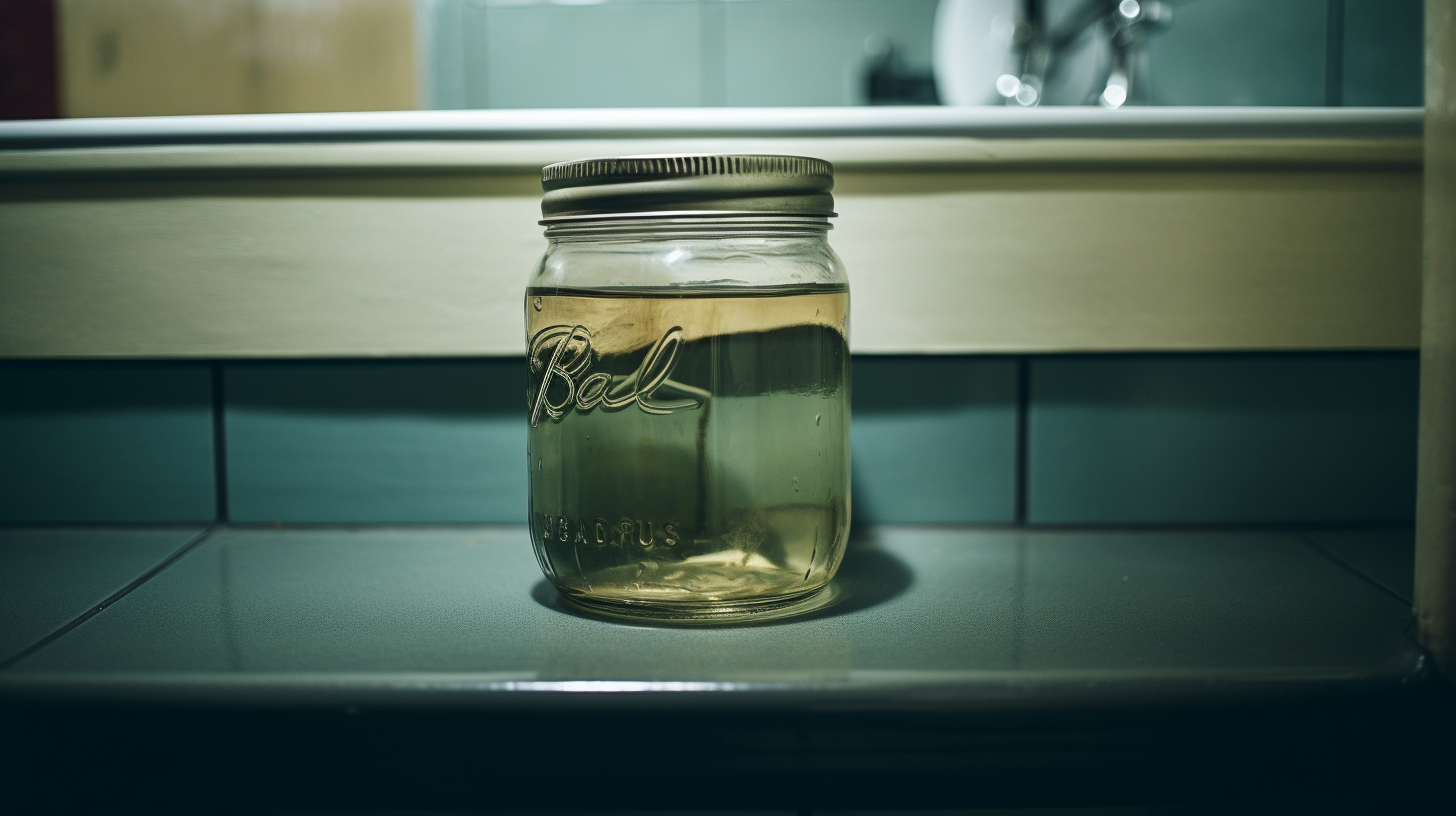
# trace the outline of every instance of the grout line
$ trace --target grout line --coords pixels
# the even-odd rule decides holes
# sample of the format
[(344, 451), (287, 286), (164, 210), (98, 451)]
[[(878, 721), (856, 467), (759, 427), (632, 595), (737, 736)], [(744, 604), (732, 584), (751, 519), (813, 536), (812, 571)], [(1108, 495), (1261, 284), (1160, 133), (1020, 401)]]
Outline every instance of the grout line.
[(1373, 587), (1408, 607), (1413, 607), (1413, 601), (1370, 576), (1351, 563), (1335, 554), (1304, 531), (1298, 531), (1294, 534), (1306, 545), (1338, 566), (1344, 569)]
[(228, 503), (227, 458), (226, 454), (224, 369), (222, 364), (214, 363), (211, 367), (211, 387), (213, 442), (216, 518), (220, 522), (230, 521), (230, 511)]
[(1026, 526), (1028, 522), (1027, 505), (1028, 501), (1028, 448), (1029, 380), (1030, 362), (1028, 357), (1021, 356), (1017, 358), (1016, 378), (1015, 433), (1014, 509), (1013, 520), (1014, 526)]
[(0, 663), (0, 670), (7, 669), (65, 635), (110, 606), (114, 604), (185, 556), (221, 529), (222, 525), (213, 524), (200, 532), (163, 560), (116, 592), (70, 621), (12, 657)]

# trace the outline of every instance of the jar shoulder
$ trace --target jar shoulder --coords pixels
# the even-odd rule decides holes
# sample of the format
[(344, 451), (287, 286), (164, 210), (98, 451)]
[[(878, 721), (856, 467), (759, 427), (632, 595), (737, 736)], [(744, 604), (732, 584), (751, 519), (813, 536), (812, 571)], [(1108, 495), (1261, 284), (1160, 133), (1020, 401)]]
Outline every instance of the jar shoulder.
[(725, 238), (636, 241), (551, 241), (531, 277), (528, 288), (639, 288), (710, 286), (715, 288), (734, 287), (830, 286), (847, 288), (849, 282), (843, 262), (823, 237), (807, 238)]

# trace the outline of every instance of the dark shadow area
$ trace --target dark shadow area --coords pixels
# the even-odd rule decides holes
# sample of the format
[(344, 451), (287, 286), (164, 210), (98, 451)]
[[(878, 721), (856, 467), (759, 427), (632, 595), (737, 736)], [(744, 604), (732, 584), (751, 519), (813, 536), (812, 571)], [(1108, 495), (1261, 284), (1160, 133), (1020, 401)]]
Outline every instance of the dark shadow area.
[(471, 417), (486, 415), (519, 415), (524, 426), (526, 415), (526, 380), (524, 360), (515, 357), (450, 360), (424, 360), (230, 361), (224, 365), (228, 408), (243, 408), (306, 414)]
[(202, 411), (211, 409), (208, 363), (195, 361), (73, 360), (0, 360), (0, 416), (53, 416), (59, 414), (92, 414), (114, 412), (171, 412)]
[(995, 409), (1003, 406), (1015, 397), (1016, 357), (995, 355), (858, 355), (853, 358), (853, 382), (852, 408), (855, 414), (902, 414), (908, 412), (934, 413), (963, 408)]
[(1403, 350), (1327, 351), (1242, 352), (1234, 351), (1044, 354), (1030, 356), (1033, 372), (1030, 396), (1036, 403), (1122, 405), (1134, 400), (1150, 406), (1209, 412), (1256, 412), (1282, 409), (1295, 411), (1382, 409), (1409, 414), (1412, 426), (1419, 381), (1419, 352)]
[(584, 619), (604, 621), (651, 628), (704, 628), (728, 628), (773, 626), (846, 615), (882, 604), (906, 592), (914, 584), (914, 573), (902, 559), (880, 548), (872, 530), (862, 534), (851, 534), (841, 566), (825, 592), (830, 594), (823, 605), (799, 615), (760, 621), (750, 620), (707, 624), (701, 623), (679, 624), (657, 621), (636, 621), (593, 615), (562, 600), (555, 588), (544, 578), (534, 583), (530, 593), (535, 602), (553, 611)]

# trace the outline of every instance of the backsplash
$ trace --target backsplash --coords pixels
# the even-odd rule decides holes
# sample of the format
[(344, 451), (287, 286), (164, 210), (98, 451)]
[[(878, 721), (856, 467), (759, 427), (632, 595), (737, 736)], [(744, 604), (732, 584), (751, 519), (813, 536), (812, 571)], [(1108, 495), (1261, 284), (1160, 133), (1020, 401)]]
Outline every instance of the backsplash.
[[(852, 433), (855, 517), (869, 523), (1108, 525), (1408, 524), (1413, 516), (1418, 365), (1415, 352), (855, 357)], [(199, 521), (357, 523), (524, 523), (526, 511), (524, 374), (517, 358), (461, 360), (194, 362), (0, 362), (0, 523), (159, 523)]]

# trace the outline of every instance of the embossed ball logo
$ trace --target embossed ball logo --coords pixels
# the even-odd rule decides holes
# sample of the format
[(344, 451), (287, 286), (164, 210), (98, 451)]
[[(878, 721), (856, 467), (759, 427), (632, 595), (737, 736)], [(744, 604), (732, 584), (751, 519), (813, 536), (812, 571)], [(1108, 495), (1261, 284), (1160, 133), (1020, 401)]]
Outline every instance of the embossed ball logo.
[[(552, 325), (541, 330), (531, 338), (528, 365), (533, 381), (539, 374), (540, 380), (532, 397), (531, 426), (536, 427), (544, 415), (558, 422), (573, 408), (586, 412), (598, 407), (606, 411), (620, 410), (634, 405), (648, 414), (665, 414), (701, 407), (712, 395), (706, 390), (674, 381), (671, 377), (684, 341), (682, 327), (672, 327), (651, 347), (633, 373), (616, 375), (604, 370), (592, 370), (602, 362), (592, 347), (592, 333), (583, 326)], [(659, 390), (681, 396), (674, 398), (659, 395)]]

